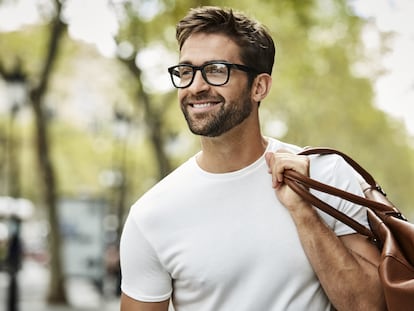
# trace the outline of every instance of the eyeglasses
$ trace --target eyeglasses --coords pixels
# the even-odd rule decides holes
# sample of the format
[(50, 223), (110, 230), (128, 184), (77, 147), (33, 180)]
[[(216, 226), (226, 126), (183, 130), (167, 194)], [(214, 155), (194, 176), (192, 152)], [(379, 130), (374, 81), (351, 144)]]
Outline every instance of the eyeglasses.
[(194, 79), (196, 72), (200, 69), (203, 79), (209, 84), (215, 86), (221, 86), (225, 84), (229, 81), (231, 69), (235, 69), (243, 71), (252, 74), (258, 74), (255, 70), (249, 67), (240, 64), (236, 64), (220, 61), (213, 61), (205, 63), (201, 66), (195, 66), (188, 64), (181, 64), (168, 68), (168, 71), (170, 74), (173, 85), (177, 88), (185, 88), (189, 87), (192, 83)]

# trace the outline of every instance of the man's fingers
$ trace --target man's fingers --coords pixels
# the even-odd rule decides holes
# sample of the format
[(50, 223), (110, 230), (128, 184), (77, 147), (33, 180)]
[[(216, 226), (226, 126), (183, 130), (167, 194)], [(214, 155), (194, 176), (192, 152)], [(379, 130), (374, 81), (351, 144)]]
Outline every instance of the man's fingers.
[(283, 158), (282, 153), (278, 153), (268, 152), (265, 156), (266, 161), (269, 168), (268, 172), (273, 175), (272, 176), (272, 187), (276, 189), (283, 183), (284, 176), (283, 174), (286, 168)]
[(306, 175), (309, 175), (309, 161), (308, 157), (304, 156), (299, 156), (286, 151), (282, 149), (275, 152), (269, 152), (265, 154), (266, 162), (269, 168), (269, 173), (272, 174), (272, 187), (277, 188), (283, 183), (284, 177), (284, 170), (293, 170)]

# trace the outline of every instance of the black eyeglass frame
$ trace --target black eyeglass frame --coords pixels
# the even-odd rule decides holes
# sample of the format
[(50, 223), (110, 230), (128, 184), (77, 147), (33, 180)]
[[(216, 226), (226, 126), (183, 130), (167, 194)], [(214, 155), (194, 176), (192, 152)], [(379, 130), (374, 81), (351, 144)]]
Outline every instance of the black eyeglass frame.
[[(168, 69), (173, 86), (179, 89), (188, 88), (193, 82), (197, 71), (200, 71), (205, 82), (213, 86), (222, 86), (229, 82), (230, 77), (231, 69), (236, 69), (247, 73), (255, 77), (259, 73), (254, 69), (250, 67), (240, 64), (236, 64), (223, 61), (210, 61), (200, 66), (196, 66), (189, 64), (181, 64), (170, 67)], [(215, 64), (219, 64), (227, 66), (227, 77), (223, 83), (213, 83), (209, 81), (205, 72), (204, 69), (206, 67)], [(181, 85), (176, 85), (174, 81), (174, 75), (179, 77), (176, 69), (183, 66), (192, 68), (192, 76), (188, 83), (183, 86)]]

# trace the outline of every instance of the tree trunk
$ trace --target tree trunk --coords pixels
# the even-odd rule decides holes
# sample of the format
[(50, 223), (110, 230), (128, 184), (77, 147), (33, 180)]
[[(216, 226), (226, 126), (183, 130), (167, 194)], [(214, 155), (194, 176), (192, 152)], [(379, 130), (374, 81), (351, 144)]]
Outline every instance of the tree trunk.
[(158, 178), (161, 179), (171, 172), (172, 169), (170, 160), (164, 149), (165, 140), (162, 134), (163, 125), (162, 118), (162, 113), (156, 110), (152, 104), (149, 95), (147, 94), (142, 86), (142, 71), (136, 64), (134, 59), (122, 59), (118, 59), (125, 64), (129, 70), (137, 79), (137, 101), (139, 105), (142, 105), (145, 117), (144, 118), (146, 126), (150, 133), (150, 139), (155, 156), (157, 160), (158, 168)]
[(42, 108), (39, 101), (33, 101), (33, 106), (35, 118), (36, 132), (36, 145), (38, 162), (42, 180), (44, 202), (48, 210), (48, 219), (50, 227), (49, 236), (49, 250), (51, 255), (50, 266), (50, 277), (48, 299), (49, 303), (67, 303), (65, 285), (60, 246), (61, 242), (57, 211), (57, 206), (56, 185), (54, 168), (51, 162), (47, 130), (46, 119)]
[(43, 103), (48, 86), (53, 65), (58, 54), (59, 43), (63, 35), (66, 28), (60, 19), (61, 5), (60, 1), (56, 0), (55, 3), (57, 11), (55, 18), (51, 23), (51, 32), (49, 45), (42, 73), (37, 87), (32, 89), (30, 96), (32, 106), (34, 114), (36, 130), (36, 143), (38, 163), (42, 181), (44, 202), (48, 210), (48, 219), (50, 227), (49, 238), (49, 247), (51, 256), (50, 265), (50, 277), (48, 297), (48, 302), (56, 304), (67, 304), (67, 300), (61, 253), (61, 241), (57, 211), (57, 201), (55, 173), (50, 154), (49, 142), (47, 122), (48, 122)]

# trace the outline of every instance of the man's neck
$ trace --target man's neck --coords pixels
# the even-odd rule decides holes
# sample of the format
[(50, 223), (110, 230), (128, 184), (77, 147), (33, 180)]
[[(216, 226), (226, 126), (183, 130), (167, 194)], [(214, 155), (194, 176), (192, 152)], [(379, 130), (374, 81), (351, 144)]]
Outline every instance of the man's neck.
[(251, 164), (263, 155), (267, 146), (267, 140), (259, 133), (250, 133), (246, 135), (235, 135), (231, 133), (226, 133), (218, 137), (202, 137), (201, 141), (202, 151), (197, 158), (197, 161), (200, 167), (206, 171), (213, 173), (225, 173), (239, 170)]

